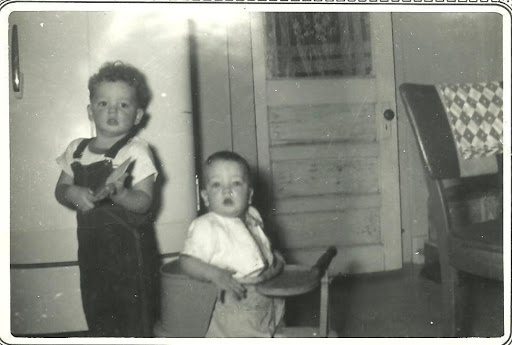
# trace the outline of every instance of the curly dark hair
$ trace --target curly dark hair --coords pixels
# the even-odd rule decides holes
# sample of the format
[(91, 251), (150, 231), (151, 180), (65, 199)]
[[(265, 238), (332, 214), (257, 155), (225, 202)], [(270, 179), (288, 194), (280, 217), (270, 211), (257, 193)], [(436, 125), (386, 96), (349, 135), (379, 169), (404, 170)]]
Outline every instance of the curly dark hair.
[(203, 185), (205, 185), (207, 181), (206, 180), (206, 176), (208, 168), (216, 161), (226, 161), (235, 162), (241, 165), (247, 177), (249, 186), (252, 187), (252, 180), (250, 166), (246, 159), (240, 155), (234, 152), (228, 151), (219, 151), (210, 155), (206, 160), (204, 164), (203, 171)]
[(151, 93), (145, 75), (136, 68), (128, 64), (126, 64), (121, 61), (117, 61), (113, 62), (107, 62), (103, 64), (98, 73), (89, 78), (88, 87), (90, 100), (94, 95), (97, 85), (105, 81), (110, 82), (123, 81), (135, 89), (138, 107), (145, 111), (151, 99)]

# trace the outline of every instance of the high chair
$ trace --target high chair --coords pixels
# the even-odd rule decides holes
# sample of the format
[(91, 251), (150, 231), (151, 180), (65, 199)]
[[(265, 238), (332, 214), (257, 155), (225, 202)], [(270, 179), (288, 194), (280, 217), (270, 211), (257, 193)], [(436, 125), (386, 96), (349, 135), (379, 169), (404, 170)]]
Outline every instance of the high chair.
[[(177, 261), (173, 261), (162, 266), (161, 271), (162, 288), (161, 295), (162, 306), (161, 311), (161, 319), (154, 328), (155, 337), (204, 337), (207, 331), (217, 296), (217, 289), (213, 284), (196, 280), (185, 275), (181, 270)], [(276, 297), (284, 297), (300, 295), (313, 291), (320, 285), (320, 314), (318, 327), (281, 327), (276, 332), (275, 337), (336, 337), (336, 333), (329, 329), (328, 323), (329, 315), (329, 281), (327, 269), (332, 259), (337, 253), (336, 248), (330, 246), (325, 253), (320, 257), (316, 264), (311, 267), (299, 265), (286, 265), (279, 275), (256, 286), (257, 291), (265, 295)]]
[(337, 252), (336, 247), (329, 247), (326, 251), (311, 268), (300, 265), (286, 265), (281, 273), (274, 278), (257, 285), (257, 291), (264, 295), (276, 297), (286, 297), (304, 294), (312, 291), (320, 285), (320, 302), (319, 327), (282, 327), (276, 331), (275, 337), (298, 337), (302, 338), (313, 337), (336, 337), (336, 333), (329, 329), (328, 320), (329, 322), (329, 291), (328, 287), (329, 282), (327, 268)]

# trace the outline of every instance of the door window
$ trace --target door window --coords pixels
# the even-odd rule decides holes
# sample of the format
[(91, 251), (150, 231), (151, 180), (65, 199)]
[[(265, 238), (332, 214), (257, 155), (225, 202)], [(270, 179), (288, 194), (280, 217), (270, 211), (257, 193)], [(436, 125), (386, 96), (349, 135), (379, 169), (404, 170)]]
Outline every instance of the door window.
[(266, 13), (267, 49), (268, 54), (267, 67), (267, 79), (292, 78), (329, 77), (363, 77), (372, 76), (373, 71), (372, 62), (369, 13), (328, 13)]

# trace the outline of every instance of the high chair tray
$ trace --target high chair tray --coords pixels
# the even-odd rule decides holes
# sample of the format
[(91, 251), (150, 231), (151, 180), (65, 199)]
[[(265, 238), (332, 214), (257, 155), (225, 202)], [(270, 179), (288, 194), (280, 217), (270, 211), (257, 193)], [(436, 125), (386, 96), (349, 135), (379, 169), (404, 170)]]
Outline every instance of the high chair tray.
[(301, 265), (285, 265), (281, 273), (273, 278), (258, 284), (255, 287), (258, 292), (264, 295), (271, 296), (290, 296), (303, 294), (313, 290), (320, 284), (320, 277), (317, 270)]

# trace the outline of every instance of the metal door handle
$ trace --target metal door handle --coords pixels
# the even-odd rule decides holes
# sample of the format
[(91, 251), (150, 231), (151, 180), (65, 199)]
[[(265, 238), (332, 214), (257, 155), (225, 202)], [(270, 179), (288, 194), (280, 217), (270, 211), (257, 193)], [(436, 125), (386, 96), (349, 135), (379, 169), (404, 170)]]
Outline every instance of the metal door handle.
[(386, 120), (391, 121), (395, 116), (395, 114), (393, 110), (389, 109), (388, 109), (384, 111), (383, 115)]
[(13, 92), (21, 92), (21, 76), (19, 64), (19, 55), (18, 36), (18, 32), (17, 25), (13, 25), (12, 29), (11, 42), (11, 68), (12, 74)]

